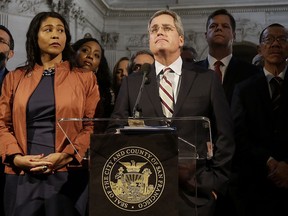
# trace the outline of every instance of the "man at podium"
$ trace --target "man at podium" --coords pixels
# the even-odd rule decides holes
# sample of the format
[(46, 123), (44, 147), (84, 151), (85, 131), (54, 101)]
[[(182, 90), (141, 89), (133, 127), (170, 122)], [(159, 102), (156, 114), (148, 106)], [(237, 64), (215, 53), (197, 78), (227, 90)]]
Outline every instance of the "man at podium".
[[(120, 90), (111, 118), (122, 118), (135, 117), (135, 104), (137, 100), (136, 111), (141, 112), (142, 117), (165, 117), (169, 118), (191, 116), (204, 116), (210, 119), (212, 124), (213, 149), (210, 150), (214, 155), (196, 168), (200, 170), (198, 177), (198, 197), (194, 197), (191, 191), (195, 185), (188, 179), (184, 182), (179, 180), (179, 197), (178, 201), (179, 215), (184, 216), (198, 215), (213, 216), (217, 195), (225, 192), (226, 186), (228, 180), (231, 160), (234, 152), (233, 128), (229, 108), (219, 78), (210, 71), (198, 67), (191, 63), (183, 62), (180, 56), (181, 48), (184, 44), (184, 32), (182, 22), (180, 18), (175, 12), (168, 10), (162, 10), (156, 12), (150, 19), (148, 24), (149, 42), (150, 49), (154, 56), (155, 60), (150, 71), (141, 71), (144, 73), (136, 73), (124, 78)], [(145, 77), (146, 81), (143, 88), (141, 98), (138, 97), (139, 88)], [(184, 131), (188, 137), (191, 132), (187, 126)], [(176, 123), (175, 127), (181, 126)]]

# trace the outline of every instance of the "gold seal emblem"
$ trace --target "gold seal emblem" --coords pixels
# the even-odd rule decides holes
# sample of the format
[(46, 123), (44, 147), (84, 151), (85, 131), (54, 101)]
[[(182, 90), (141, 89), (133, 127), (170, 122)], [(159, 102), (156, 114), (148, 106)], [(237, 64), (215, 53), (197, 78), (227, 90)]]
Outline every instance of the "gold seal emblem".
[(140, 211), (148, 208), (154, 204), (160, 197), (165, 187), (165, 173), (162, 165), (159, 159), (152, 153), (146, 149), (135, 146), (123, 148), (112, 154), (105, 164), (102, 173), (102, 183), (103, 189), (108, 199), (117, 207), (123, 210), (130, 211)]

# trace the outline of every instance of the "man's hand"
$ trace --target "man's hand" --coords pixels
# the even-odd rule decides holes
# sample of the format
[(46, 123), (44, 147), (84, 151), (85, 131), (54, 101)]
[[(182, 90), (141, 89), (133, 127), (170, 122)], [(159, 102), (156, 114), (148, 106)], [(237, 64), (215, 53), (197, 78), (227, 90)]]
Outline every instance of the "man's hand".
[(282, 161), (279, 162), (273, 159), (268, 162), (269, 173), (268, 177), (277, 187), (284, 188), (288, 188), (288, 165), (286, 162)]

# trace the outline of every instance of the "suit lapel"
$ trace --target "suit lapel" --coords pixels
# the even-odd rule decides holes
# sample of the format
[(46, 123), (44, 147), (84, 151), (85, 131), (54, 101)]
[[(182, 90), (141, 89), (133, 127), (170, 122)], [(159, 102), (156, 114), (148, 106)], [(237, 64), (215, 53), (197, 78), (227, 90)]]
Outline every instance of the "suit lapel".
[(144, 89), (147, 94), (147, 98), (148, 97), (158, 116), (162, 117), (164, 116), (163, 113), (161, 103), (160, 101), (159, 90), (156, 74), (155, 68), (155, 64), (152, 68), (150, 73), (148, 74), (149, 82), (150, 83), (146, 84)]
[(263, 72), (258, 75), (257, 76), (257, 81), (255, 87), (257, 90), (255, 91), (260, 93), (260, 96), (264, 103), (265, 103), (263, 107), (270, 107), (271, 105), (271, 100), (268, 85), (267, 80), (264, 74), (264, 72)]
[(174, 111), (173, 117), (177, 116), (178, 113), (189, 93), (196, 77), (197, 75), (197, 73), (191, 69), (189, 70), (184, 67), (182, 67), (182, 74), (179, 81), (181, 82), (180, 85), (179, 94), (178, 92), (177, 102), (175, 106)]
[(232, 57), (227, 67), (223, 81), (223, 84), (222, 84), (224, 88), (224, 90), (226, 86), (232, 83), (231, 80), (232, 80), (236, 77), (233, 77), (238, 74), (233, 72), (239, 70), (234, 68), (238, 65), (237, 64), (236, 59), (233, 57)]
[(288, 68), (287, 68), (284, 79), (283, 84), (283, 97), (284, 105), (284, 109), (287, 110), (288, 102)]
[(17, 92), (18, 94), (20, 93), (21, 100), (25, 100), (25, 102), (26, 104), (31, 95), (34, 91), (38, 85), (42, 77), (43, 71), (43, 67), (38, 65), (36, 65), (34, 69), (30, 72), (25, 75), (24, 77), (25, 78), (21, 80), (19, 85), (18, 86)]

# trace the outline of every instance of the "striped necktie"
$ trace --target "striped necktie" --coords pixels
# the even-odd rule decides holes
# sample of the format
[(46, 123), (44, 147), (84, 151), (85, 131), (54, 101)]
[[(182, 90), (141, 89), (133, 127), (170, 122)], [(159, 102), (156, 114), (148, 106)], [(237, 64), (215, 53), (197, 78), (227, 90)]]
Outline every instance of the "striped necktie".
[(172, 117), (173, 116), (174, 108), (174, 100), (172, 84), (172, 76), (174, 72), (170, 68), (166, 68), (159, 74), (163, 74), (159, 84), (159, 93), (162, 106), (163, 114), (168, 118)]
[(282, 87), (283, 79), (279, 77), (275, 77), (270, 80), (270, 85), (272, 96), (272, 106), (273, 112), (277, 111), (280, 105), (281, 95), (281, 91)]

